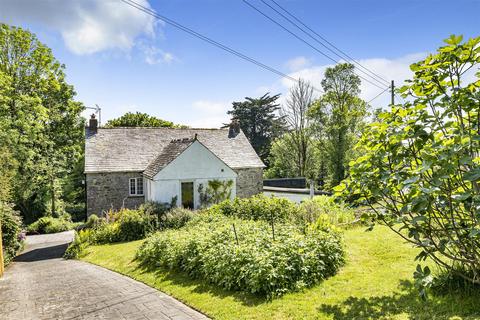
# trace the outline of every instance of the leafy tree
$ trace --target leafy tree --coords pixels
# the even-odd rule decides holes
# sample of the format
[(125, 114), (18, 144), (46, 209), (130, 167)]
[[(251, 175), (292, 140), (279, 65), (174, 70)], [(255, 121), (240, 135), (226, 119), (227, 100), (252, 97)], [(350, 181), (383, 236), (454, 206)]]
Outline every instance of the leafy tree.
[[(296, 151), (293, 149), (296, 142), (292, 139), (292, 135), (288, 134), (284, 134), (284, 135), (274, 140), (272, 144), (270, 160), (270, 167), (265, 171), (264, 176), (267, 178), (290, 177), (296, 177), (300, 176), (299, 171), (298, 160), (295, 156)], [(318, 148), (313, 147), (316, 142), (312, 141), (312, 147), (308, 147), (308, 153), (307, 157), (308, 161), (304, 175), (305, 177), (314, 178), (317, 173), (320, 172), (321, 158)]]
[(275, 153), (272, 153), (273, 158), (284, 162), (283, 166), (287, 165), (289, 171), (295, 176), (305, 176), (312, 177), (313, 168), (315, 167), (315, 155), (313, 133), (310, 127), (310, 119), (307, 114), (309, 108), (313, 102), (313, 87), (307, 81), (301, 80), (291, 89), (285, 103), (282, 108), (280, 113), (286, 122), (288, 131), (274, 143), (279, 143), (274, 147)]
[(351, 151), (356, 142), (359, 129), (366, 114), (367, 104), (362, 100), (358, 96), (360, 92), (360, 79), (354, 72), (354, 66), (349, 63), (343, 63), (326, 69), (324, 78), (322, 81), (322, 86), (325, 93), (314, 103), (309, 111), (309, 115), (312, 119), (314, 123), (313, 127), (319, 141), (318, 145), (321, 149), (322, 157), (327, 162), (321, 164), (328, 166), (330, 174), (331, 185), (336, 186), (345, 178), (347, 165), (354, 155)]
[(127, 113), (118, 118), (110, 120), (106, 123), (105, 127), (109, 128), (118, 127), (168, 127), (170, 128), (177, 126), (172, 122), (160, 119), (149, 115), (145, 113), (138, 112), (134, 113), (128, 112)]
[[(0, 119), (6, 138), (3, 143), (16, 161), (15, 176), (12, 180), (12, 200), (21, 211), (27, 223), (31, 221), (37, 216), (49, 211), (56, 213), (55, 205), (61, 194), (58, 193), (59, 177), (64, 176), (71, 166), (71, 160), (80, 156), (83, 139), (83, 130), (84, 120), (79, 116), (84, 107), (73, 99), (75, 93), (72, 86), (68, 85), (65, 80), (64, 67), (53, 56), (50, 49), (38, 41), (35, 35), (23, 29), (0, 24)], [(50, 202), (50, 210), (46, 207)]]
[(270, 151), (272, 140), (281, 135), (285, 128), (285, 124), (282, 117), (278, 117), (279, 105), (277, 101), (281, 94), (271, 96), (267, 93), (259, 98), (254, 98), (246, 97), (244, 101), (232, 103), (233, 110), (226, 112), (233, 118), (239, 120), (240, 126), (253, 147), (264, 163), (268, 164), (268, 159)]
[[(406, 104), (393, 106), (390, 111), (379, 114), (381, 121), (369, 125), (361, 138), (359, 146), (366, 149), (366, 153), (354, 162), (350, 171), (350, 179), (339, 189), (367, 204), (373, 209), (373, 218), (384, 223), (400, 236), (421, 249), (417, 259), (423, 260), (428, 257), (444, 268), (473, 283), (480, 283), (480, 80), (480, 74), (471, 72), (480, 64), (480, 38), (473, 38), (464, 42), (461, 36), (452, 36), (445, 41), (446, 45), (438, 49), (437, 53), (428, 56), (423, 60), (410, 66), (415, 76), (400, 91), (407, 100)], [(428, 284), (431, 278), (429, 269), (418, 266), (415, 276), (418, 284)]]

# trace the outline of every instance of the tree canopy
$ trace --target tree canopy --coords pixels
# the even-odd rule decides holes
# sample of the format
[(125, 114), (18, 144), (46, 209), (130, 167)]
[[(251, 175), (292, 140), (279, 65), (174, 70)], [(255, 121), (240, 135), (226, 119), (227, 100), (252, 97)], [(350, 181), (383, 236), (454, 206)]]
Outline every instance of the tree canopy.
[(174, 127), (178, 127), (172, 122), (168, 121), (146, 114), (148, 113), (135, 112), (137, 113), (128, 112), (123, 115), (117, 118), (109, 120), (104, 126), (108, 128), (119, 127), (167, 127), (171, 128)]
[(48, 211), (56, 215), (55, 203), (60, 200), (62, 185), (62, 178), (68, 175), (73, 169), (75, 160), (82, 156), (84, 118), (83, 120), (80, 115), (83, 109), (82, 104), (74, 100), (75, 93), (73, 87), (65, 81), (64, 66), (54, 58), (50, 49), (44, 45), (31, 33), (23, 29), (0, 24), (0, 126), (2, 130), (1, 148), (7, 151), (15, 161), (5, 160), (10, 166), (13, 177), (10, 181), (12, 199), (28, 222)]
[(239, 120), (241, 128), (257, 153), (264, 162), (268, 164), (268, 159), (270, 151), (272, 140), (280, 135), (285, 130), (285, 124), (282, 117), (278, 116), (279, 105), (277, 101), (280, 96), (279, 94), (271, 96), (268, 92), (259, 98), (254, 98), (246, 97), (244, 101), (232, 103), (232, 110), (226, 112), (233, 118)]
[(320, 161), (325, 162), (329, 172), (330, 186), (337, 186), (346, 176), (346, 168), (348, 164), (355, 156), (352, 151), (353, 147), (356, 143), (360, 128), (366, 115), (367, 104), (357, 96), (360, 94), (360, 79), (354, 72), (354, 66), (349, 63), (342, 63), (326, 69), (324, 78), (322, 81), (322, 86), (325, 93), (313, 103), (309, 111), (309, 116), (313, 119), (312, 129), (318, 139), (317, 145), (322, 158)]

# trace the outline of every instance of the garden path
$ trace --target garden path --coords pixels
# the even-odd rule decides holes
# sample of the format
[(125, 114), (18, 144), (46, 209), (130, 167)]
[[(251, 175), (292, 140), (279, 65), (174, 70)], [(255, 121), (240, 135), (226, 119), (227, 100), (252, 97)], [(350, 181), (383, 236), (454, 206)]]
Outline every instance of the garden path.
[(207, 317), (165, 294), (134, 280), (100, 267), (76, 260), (64, 260), (62, 256), (68, 244), (72, 240), (73, 232), (65, 232), (56, 234), (33, 236), (28, 237), (25, 251), (7, 268), (4, 277), (0, 279), (0, 319), (135, 319), (186, 320), (207, 319)]

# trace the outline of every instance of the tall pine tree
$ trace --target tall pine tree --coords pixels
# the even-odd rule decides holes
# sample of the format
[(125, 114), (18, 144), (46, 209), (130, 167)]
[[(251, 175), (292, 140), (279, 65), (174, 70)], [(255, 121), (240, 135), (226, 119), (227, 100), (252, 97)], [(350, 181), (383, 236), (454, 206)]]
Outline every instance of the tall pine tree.
[(271, 96), (269, 92), (262, 96), (257, 98), (246, 97), (244, 101), (232, 103), (233, 110), (228, 111), (227, 114), (231, 115), (233, 119), (239, 120), (241, 129), (249, 140), (253, 147), (264, 163), (268, 166), (268, 161), (272, 140), (281, 135), (285, 129), (285, 123), (283, 117), (278, 116), (279, 106), (277, 101), (281, 94)]

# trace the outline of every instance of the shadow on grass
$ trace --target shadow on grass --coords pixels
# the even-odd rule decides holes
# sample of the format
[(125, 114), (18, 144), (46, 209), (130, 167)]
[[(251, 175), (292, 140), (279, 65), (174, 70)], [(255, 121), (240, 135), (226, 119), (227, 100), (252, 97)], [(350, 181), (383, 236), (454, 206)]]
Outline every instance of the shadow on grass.
[(207, 282), (203, 279), (196, 279), (191, 277), (185, 272), (169, 270), (165, 268), (161, 267), (144, 266), (139, 263), (134, 270), (143, 273), (147, 273), (155, 275), (155, 278), (170, 282), (176, 285), (192, 288), (191, 292), (199, 294), (209, 294), (221, 298), (231, 297), (236, 301), (241, 303), (246, 306), (256, 306), (270, 302), (266, 297), (258, 296), (248, 293), (240, 291), (227, 290)]
[(375, 296), (367, 298), (360, 298), (351, 296), (342, 302), (331, 305), (323, 304), (318, 307), (318, 311), (328, 315), (332, 315), (334, 320), (369, 319), (390, 318), (395, 315), (403, 314), (407, 314), (409, 319), (448, 319), (455, 316), (477, 318), (480, 314), (480, 307), (478, 307), (478, 301), (480, 301), (480, 292), (474, 296), (467, 294), (455, 293), (456, 299), (449, 295), (435, 296), (431, 296), (425, 301), (421, 300), (416, 289), (411, 281), (401, 280), (399, 286), (399, 292), (393, 295), (379, 296)]

